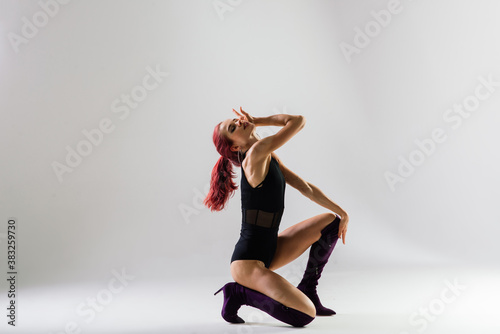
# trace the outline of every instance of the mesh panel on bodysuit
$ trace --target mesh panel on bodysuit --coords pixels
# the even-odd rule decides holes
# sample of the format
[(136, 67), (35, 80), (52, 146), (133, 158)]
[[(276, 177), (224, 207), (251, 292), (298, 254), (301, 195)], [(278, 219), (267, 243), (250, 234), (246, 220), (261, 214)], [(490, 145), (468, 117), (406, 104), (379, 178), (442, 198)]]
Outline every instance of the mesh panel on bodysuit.
[(267, 212), (262, 210), (256, 209), (244, 209), (243, 212), (243, 221), (246, 223), (268, 228), (275, 228), (279, 227), (279, 226), (283, 212), (283, 210), (276, 212)]

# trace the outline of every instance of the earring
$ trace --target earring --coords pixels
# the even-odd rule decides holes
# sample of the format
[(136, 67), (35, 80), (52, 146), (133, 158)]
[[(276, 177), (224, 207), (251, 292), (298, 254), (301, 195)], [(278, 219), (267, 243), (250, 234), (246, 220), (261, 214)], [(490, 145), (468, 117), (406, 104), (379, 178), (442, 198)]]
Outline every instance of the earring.
[(241, 164), (240, 155), (241, 151), (240, 149), (237, 153), (238, 156), (238, 160), (241, 166)]

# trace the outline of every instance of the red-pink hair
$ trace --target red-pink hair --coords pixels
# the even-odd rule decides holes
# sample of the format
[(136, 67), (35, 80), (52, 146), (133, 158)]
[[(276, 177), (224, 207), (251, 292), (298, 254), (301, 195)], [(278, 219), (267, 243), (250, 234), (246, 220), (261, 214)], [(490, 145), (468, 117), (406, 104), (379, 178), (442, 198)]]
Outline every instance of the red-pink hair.
[(215, 126), (213, 133), (213, 142), (218, 152), (221, 156), (218, 160), (213, 169), (211, 175), (210, 188), (209, 192), (204, 200), (204, 204), (213, 211), (220, 211), (224, 208), (227, 201), (238, 187), (232, 179), (236, 176), (233, 170), (233, 164), (238, 167), (242, 166), (239, 160), (238, 153), (230, 149), (233, 144), (231, 140), (220, 133), (220, 128), (221, 122)]

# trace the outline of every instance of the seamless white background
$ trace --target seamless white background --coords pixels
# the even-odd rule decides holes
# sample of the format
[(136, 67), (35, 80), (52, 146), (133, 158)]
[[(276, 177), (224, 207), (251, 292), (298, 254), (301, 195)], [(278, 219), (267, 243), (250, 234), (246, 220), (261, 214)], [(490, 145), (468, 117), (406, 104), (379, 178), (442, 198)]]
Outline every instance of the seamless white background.
[[(351, 214), (347, 243), (336, 248), (333, 263), (352, 268), (460, 265), (473, 271), (480, 267), (486, 272), (498, 269), (499, 199), (500, 86), (499, 3), (493, 0), (400, 1), (397, 13), (356, 52), (346, 58), (341, 45), (355, 46), (358, 31), (376, 23), (372, 11), (387, 10), (390, 1), (284, 1), (211, 1), (72, 1), (64, 5), (50, 0), (28, 1), (0, 0), (0, 252), (2, 272), (6, 273), (6, 219), (16, 217), (18, 226), (18, 263), (20, 296), (35, 288), (48, 290), (71, 284), (106, 284), (114, 271), (124, 268), (135, 277), (134, 284), (173, 279), (201, 280), (218, 275), (230, 280), (228, 263), (240, 229), (239, 190), (223, 212), (213, 214), (201, 206), (212, 168), (218, 158), (211, 138), (214, 125), (233, 116), (231, 109), (241, 107), (256, 117), (282, 113), (305, 115), (306, 128), (277, 152), (286, 166), (319, 188)], [(414, 142), (429, 139), (438, 127), (447, 138), (422, 159), (411, 175), (391, 188), (384, 173), (397, 173), (401, 163), (420, 147)], [(68, 166), (67, 154), (87, 139), (82, 131), (93, 131), (107, 118), (111, 128), (78, 164), (58, 179), (53, 162)], [(325, 210), (288, 186), (282, 229)], [(480, 92), (491, 92), (462, 122), (445, 120), (448, 110), (474, 96), (482, 78), (494, 83)], [(29, 38), (24, 37), (26, 21), (43, 20), (41, 4), (52, 4), (52, 16)], [(160, 72), (153, 90), (139, 88), (150, 71)], [(6, 304), (6, 280), (0, 279), (0, 303)], [(144, 96), (127, 107), (123, 95)], [(260, 129), (265, 136), (278, 129)], [(16, 46), (13, 33), (24, 41)], [(75, 305), (83, 298), (75, 295)]]

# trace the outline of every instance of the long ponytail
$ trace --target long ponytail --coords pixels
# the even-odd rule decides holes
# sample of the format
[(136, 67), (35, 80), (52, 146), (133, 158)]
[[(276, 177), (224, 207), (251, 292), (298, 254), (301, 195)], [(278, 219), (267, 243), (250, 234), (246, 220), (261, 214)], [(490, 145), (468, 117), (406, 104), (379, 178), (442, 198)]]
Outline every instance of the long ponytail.
[(234, 192), (238, 187), (233, 180), (236, 176), (235, 172), (233, 170), (233, 164), (238, 167), (241, 166), (241, 162), (239, 161), (238, 152), (231, 151), (232, 142), (226, 137), (221, 135), (219, 130), (221, 122), (214, 127), (213, 138), (214, 145), (221, 156), (213, 168), (211, 175), (210, 188), (209, 192), (204, 200), (204, 204), (213, 211), (220, 211), (224, 209), (225, 205)]

